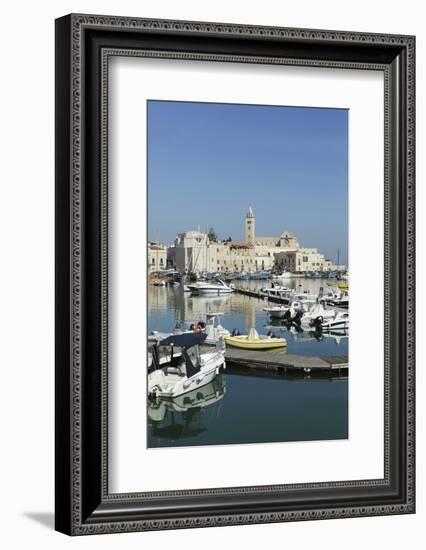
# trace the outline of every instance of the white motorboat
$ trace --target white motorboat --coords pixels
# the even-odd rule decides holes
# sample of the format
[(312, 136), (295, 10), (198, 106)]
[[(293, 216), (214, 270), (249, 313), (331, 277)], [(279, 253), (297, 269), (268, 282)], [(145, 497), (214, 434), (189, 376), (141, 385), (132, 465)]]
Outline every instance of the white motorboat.
[(307, 304), (313, 304), (318, 303), (318, 298), (317, 294), (309, 293), (308, 291), (304, 291), (302, 292), (298, 292), (294, 293), (293, 298), (293, 300), (297, 301), (304, 302)]
[(204, 330), (207, 336), (205, 343), (208, 344), (216, 344), (220, 340), (230, 335), (230, 331), (225, 328), (221, 325), (220, 319), (224, 314), (221, 312), (217, 312), (215, 313), (208, 313), (206, 317), (206, 325)]
[(336, 299), (335, 299), (331, 302), (334, 306), (338, 307), (347, 308), (349, 307), (349, 295), (348, 291), (342, 291), (340, 297)]
[(286, 312), (291, 308), (288, 306), (269, 306), (271, 307), (266, 307), (262, 309), (267, 312), (270, 316), (271, 318), (280, 319), (284, 318), (286, 314)]
[(291, 272), (287, 271), (284, 270), (281, 274), (274, 274), (272, 275), (272, 279), (289, 279), (293, 277), (293, 275)]
[(306, 299), (298, 300), (294, 299), (287, 305), (274, 306), (263, 308), (272, 318), (283, 319), (291, 319), (299, 312), (308, 312), (311, 308), (317, 304), (316, 300), (310, 300)]
[(222, 279), (217, 279), (211, 282), (206, 281), (194, 283), (187, 285), (190, 290), (193, 294), (228, 294), (233, 292), (234, 290), (232, 287), (227, 285)]
[(308, 310), (309, 311), (304, 312), (301, 318), (301, 324), (302, 328), (309, 328), (322, 326), (323, 322), (334, 318), (336, 315), (336, 309), (329, 309), (325, 308), (323, 304), (317, 303)]
[(290, 301), (296, 290), (290, 288), (272, 283), (271, 287), (264, 287), (260, 289), (260, 293), (263, 297), (268, 298), (279, 298), (288, 302)]
[(316, 326), (311, 327), (314, 329), (320, 328), (322, 331), (326, 332), (330, 331), (347, 330), (349, 327), (349, 312), (336, 310), (334, 316), (327, 319), (324, 319)]
[(151, 356), (151, 364), (148, 368), (148, 394), (150, 398), (163, 397), (174, 398), (210, 383), (219, 372), (220, 368), (225, 366), (224, 352), (225, 348), (222, 343), (210, 352), (200, 354), (199, 346), (205, 342), (207, 335), (203, 333), (183, 333), (171, 335), (157, 342), (153, 342), (150, 350)]
[[(225, 313), (219, 312), (215, 313), (206, 313), (206, 321), (190, 322), (178, 322), (175, 329), (174, 334), (192, 333), (196, 331), (204, 333), (208, 336), (203, 344), (212, 345), (216, 345), (219, 340), (223, 340), (226, 336), (230, 336), (231, 332), (221, 325), (220, 318)], [(164, 333), (163, 337), (169, 336)]]

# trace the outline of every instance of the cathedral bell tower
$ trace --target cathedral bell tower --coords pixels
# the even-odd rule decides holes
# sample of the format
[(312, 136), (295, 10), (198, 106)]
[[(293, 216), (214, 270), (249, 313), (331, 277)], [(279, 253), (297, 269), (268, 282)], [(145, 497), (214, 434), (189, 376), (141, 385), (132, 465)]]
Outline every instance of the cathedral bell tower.
[(246, 243), (250, 244), (254, 244), (255, 240), (255, 218), (251, 207), (249, 207), (249, 208), (246, 215), (246, 220), (245, 231)]

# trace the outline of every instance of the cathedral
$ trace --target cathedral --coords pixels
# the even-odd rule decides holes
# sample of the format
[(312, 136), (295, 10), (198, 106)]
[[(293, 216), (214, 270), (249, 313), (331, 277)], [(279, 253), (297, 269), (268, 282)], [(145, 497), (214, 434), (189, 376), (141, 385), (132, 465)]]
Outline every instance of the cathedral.
[[(316, 249), (301, 249), (296, 236), (287, 230), (278, 236), (256, 236), (255, 225), (255, 214), (250, 206), (245, 217), (245, 242), (225, 241), (210, 241), (207, 234), (197, 231), (190, 231), (180, 234), (176, 237), (174, 251), (176, 268), (181, 272), (246, 272), (251, 273), (266, 270), (280, 269), (284, 267), (290, 267), (297, 271), (302, 271), (314, 267), (319, 270), (325, 269), (324, 258), (320, 255)], [(305, 266), (298, 256), (302, 258), (309, 257), (309, 261)], [(312, 262), (314, 256), (321, 256), (318, 262)]]
[(288, 249), (296, 250), (300, 248), (299, 242), (293, 233), (286, 231), (279, 236), (273, 237), (256, 237), (255, 232), (255, 217), (252, 209), (250, 206), (246, 214), (245, 225), (245, 242), (254, 246), (273, 247), (271, 248), (278, 247)]

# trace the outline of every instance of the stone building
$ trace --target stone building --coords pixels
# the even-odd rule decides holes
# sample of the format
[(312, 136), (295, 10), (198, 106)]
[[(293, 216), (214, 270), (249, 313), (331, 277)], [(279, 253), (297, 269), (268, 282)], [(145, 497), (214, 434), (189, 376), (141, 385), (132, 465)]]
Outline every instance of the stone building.
[(276, 268), (283, 269), (295, 273), (310, 272), (329, 272), (332, 266), (332, 262), (328, 260), (314, 248), (301, 248), (296, 251), (292, 250), (279, 252), (275, 257)]
[(166, 270), (167, 266), (167, 246), (156, 242), (150, 241), (148, 243), (148, 272), (150, 273), (158, 271)]

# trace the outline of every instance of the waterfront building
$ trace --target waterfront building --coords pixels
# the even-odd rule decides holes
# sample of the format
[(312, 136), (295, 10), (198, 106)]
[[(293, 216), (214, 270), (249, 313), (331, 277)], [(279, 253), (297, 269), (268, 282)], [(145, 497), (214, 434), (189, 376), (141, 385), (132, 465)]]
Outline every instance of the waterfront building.
[(210, 264), (210, 242), (207, 234), (195, 230), (191, 230), (178, 235), (175, 240), (174, 252), (176, 268), (179, 272), (183, 273), (207, 271)]
[[(284, 258), (288, 257), (281, 254), (290, 254), (289, 259), (302, 250), (295, 234), (287, 231), (278, 236), (256, 236), (255, 225), (255, 216), (251, 207), (247, 211), (245, 222), (245, 242), (224, 241), (218, 242), (209, 240), (208, 234), (193, 230), (177, 235), (174, 247), (175, 268), (182, 273), (195, 272), (245, 272), (250, 273), (284, 267)], [(327, 271), (332, 262), (327, 262), (321, 254), (315, 249), (305, 249), (310, 261), (303, 263), (302, 267), (316, 265), (313, 269), (303, 269), (307, 271)], [(294, 269), (290, 269), (289, 265), (294, 263), (287, 262), (286, 267), (290, 270), (299, 271), (298, 257), (294, 264)], [(280, 261), (276, 261), (279, 256)]]
[(165, 270), (167, 267), (167, 246), (153, 241), (148, 241), (148, 273)]
[(329, 272), (332, 266), (332, 262), (328, 260), (314, 248), (301, 248), (296, 251), (281, 251), (276, 256), (276, 267), (295, 273), (312, 272)]

